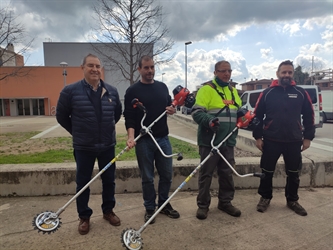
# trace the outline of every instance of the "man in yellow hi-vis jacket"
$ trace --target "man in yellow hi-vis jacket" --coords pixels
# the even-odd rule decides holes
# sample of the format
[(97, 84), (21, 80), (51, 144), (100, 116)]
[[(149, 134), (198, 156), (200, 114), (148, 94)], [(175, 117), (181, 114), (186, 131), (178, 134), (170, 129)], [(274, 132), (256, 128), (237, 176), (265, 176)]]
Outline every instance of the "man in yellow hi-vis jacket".
[[(200, 88), (196, 96), (196, 101), (193, 107), (191, 114), (194, 120), (198, 125), (198, 142), (201, 161), (205, 159), (211, 151), (211, 140), (214, 133), (217, 134), (213, 145), (217, 145), (235, 128), (237, 119), (237, 111), (241, 104), (241, 100), (236, 89), (230, 86), (229, 82), (232, 72), (230, 63), (226, 61), (220, 61), (215, 64), (214, 79)], [(237, 217), (241, 216), (241, 211), (232, 205), (231, 202), (233, 200), (235, 191), (232, 173), (232, 171), (220, 156), (217, 154), (211, 156), (200, 169), (199, 173), (198, 182), (199, 192), (197, 198), (197, 204), (198, 208), (196, 216), (199, 219), (206, 219), (211, 201), (210, 189), (213, 173), (216, 166), (217, 168), (219, 188), (218, 197), (218, 209), (222, 210), (230, 215)], [(235, 165), (234, 152), (234, 147), (236, 143), (237, 130), (228, 139), (219, 149), (221, 153), (231, 165)]]

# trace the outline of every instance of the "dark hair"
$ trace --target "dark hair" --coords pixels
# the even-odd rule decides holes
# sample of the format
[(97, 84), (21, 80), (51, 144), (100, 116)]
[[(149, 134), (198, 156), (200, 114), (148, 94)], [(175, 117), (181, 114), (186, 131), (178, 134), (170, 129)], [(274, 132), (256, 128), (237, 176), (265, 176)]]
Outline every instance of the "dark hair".
[(229, 62), (225, 60), (220, 60), (222, 61), (218, 61), (215, 65), (215, 71), (218, 70), (219, 66), (224, 63), (226, 63), (230, 65), (230, 63)]
[(138, 65), (141, 69), (142, 65), (143, 60), (144, 61), (148, 61), (153, 60), (153, 58), (147, 55), (145, 55), (141, 57), (138, 63)]
[(281, 62), (279, 66), (278, 67), (278, 71), (279, 71), (282, 65), (290, 65), (294, 68), (293, 62), (289, 60), (287, 60), (282, 62)]
[(88, 58), (89, 57), (98, 58), (96, 59), (100, 60), (99, 57), (93, 54), (90, 53), (84, 57), (82, 61), (82, 65), (85, 65), (87, 57)]

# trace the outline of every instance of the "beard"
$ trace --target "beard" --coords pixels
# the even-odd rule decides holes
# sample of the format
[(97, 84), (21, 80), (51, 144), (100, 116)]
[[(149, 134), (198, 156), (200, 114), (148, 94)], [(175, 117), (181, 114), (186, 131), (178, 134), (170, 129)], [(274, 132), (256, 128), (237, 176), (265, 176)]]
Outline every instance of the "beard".
[(288, 77), (282, 77), (284, 78), (280, 78), (280, 84), (283, 86), (290, 86), (292, 81), (292, 78)]

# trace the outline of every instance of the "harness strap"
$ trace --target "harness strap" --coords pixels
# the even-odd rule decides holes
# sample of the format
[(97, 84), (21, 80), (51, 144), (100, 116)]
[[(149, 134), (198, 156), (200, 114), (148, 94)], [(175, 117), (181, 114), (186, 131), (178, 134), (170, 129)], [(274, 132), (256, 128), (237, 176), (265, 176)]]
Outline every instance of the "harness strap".
[(235, 105), (238, 109), (239, 107), (239, 106), (235, 101), (235, 97), (233, 93), (233, 88), (229, 83), (228, 87), (230, 91), (232, 96), (232, 100), (227, 100), (225, 99), (225, 95), (217, 90), (216, 85), (211, 81), (209, 82), (207, 82), (203, 85), (208, 85), (214, 89), (215, 89), (217, 93), (221, 96), (222, 99), (224, 104), (226, 105), (223, 109), (218, 112), (218, 114), (222, 112), (226, 107), (227, 106), (231, 105)]

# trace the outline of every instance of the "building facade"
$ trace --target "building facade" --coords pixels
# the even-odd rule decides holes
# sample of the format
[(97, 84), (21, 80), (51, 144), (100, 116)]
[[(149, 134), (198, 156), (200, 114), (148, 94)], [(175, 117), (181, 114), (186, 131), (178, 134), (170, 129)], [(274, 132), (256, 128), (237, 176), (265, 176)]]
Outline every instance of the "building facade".
[[(118, 89), (120, 99), (123, 101), (126, 89), (130, 86), (129, 81), (125, 80), (119, 69), (112, 69), (107, 67), (107, 63), (105, 57), (97, 53), (95, 47), (104, 46), (100, 44), (82, 43), (59, 43), (47, 42), (43, 44), (44, 48), (44, 66), (36, 67), (22, 67), (23, 63), (22, 55), (22, 66), (19, 59), (15, 65), (9, 64), (0, 66), (0, 75), (10, 75), (20, 67), (24, 70), (25, 74), (21, 77), (18, 75), (7, 77), (0, 81), (0, 116), (16, 116), (45, 115), (50, 116), (55, 115), (57, 102), (61, 91), (64, 86), (83, 79), (83, 73), (80, 67), (83, 58), (89, 53), (97, 55), (101, 59), (102, 65), (106, 64), (102, 69), (102, 78), (105, 82), (114, 86)], [(131, 45), (122, 43), (123, 49), (129, 50)], [(123, 64), (124, 68), (128, 67), (122, 57), (118, 58)], [(60, 63), (66, 63), (66, 68), (60, 65)], [(112, 57), (117, 55), (113, 55), (110, 51)], [(152, 52), (146, 54), (151, 55)], [(151, 52), (153, 47), (151, 46)]]
[[(63, 69), (60, 67), (25, 67), (25, 70), (29, 71), (28, 75), (24, 77), (10, 77), (6, 78), (0, 82), (0, 116), (18, 116), (41, 115), (47, 115), (45, 116), (55, 115), (56, 105), (61, 91), (65, 84), (65, 81), (72, 83), (83, 78), (83, 73), (80, 67), (68, 67), (67, 71), (69, 72), (67, 76), (63, 76)], [(17, 69), (16, 67), (2, 67), (1, 72), (9, 74)]]

